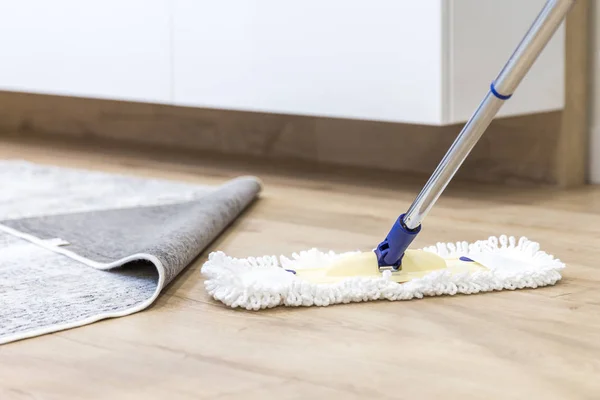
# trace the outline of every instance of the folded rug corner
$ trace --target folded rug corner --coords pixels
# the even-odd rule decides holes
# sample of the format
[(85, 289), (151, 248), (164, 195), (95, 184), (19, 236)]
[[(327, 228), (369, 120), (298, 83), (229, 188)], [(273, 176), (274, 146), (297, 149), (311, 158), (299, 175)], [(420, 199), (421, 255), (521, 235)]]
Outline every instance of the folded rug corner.
[(0, 294), (0, 344), (84, 325), (103, 319), (127, 315), (142, 310), (152, 304), (164, 287), (184, 269), (256, 199), (262, 188), (260, 180), (252, 175), (234, 178), (218, 186), (209, 186), (37, 164), (18, 160), (0, 161)]

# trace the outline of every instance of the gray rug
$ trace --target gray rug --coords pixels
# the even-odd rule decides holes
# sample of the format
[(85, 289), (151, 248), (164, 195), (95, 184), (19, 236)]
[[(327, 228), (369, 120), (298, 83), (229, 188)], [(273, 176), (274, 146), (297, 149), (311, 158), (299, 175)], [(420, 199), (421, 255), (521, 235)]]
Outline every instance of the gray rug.
[(34, 164), (18, 161), (0, 161), (0, 344), (92, 323), (102, 319), (123, 316), (142, 310), (150, 305), (165, 287), (209, 245), (260, 193), (260, 183), (255, 177), (239, 177), (216, 187), (202, 186), (162, 180), (155, 180)]

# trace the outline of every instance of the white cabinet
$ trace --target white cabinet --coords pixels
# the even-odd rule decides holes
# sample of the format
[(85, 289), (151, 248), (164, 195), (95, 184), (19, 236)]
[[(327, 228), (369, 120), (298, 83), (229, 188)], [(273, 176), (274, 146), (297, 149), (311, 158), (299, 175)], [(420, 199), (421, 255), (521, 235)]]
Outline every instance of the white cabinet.
[(171, 81), (170, 65), (170, 0), (50, 0), (0, 0), (0, 89), (65, 95), (158, 102), (170, 102)]
[(174, 0), (174, 99), (176, 104), (286, 113), (376, 119), (406, 119), (423, 122), (438, 122), (441, 118), (441, 40), (442, 35), (440, 2), (430, 0), (411, 1), (393, 0), (314, 0), (292, 1), (270, 0)]
[[(364, 119), (438, 125), (465, 121), (485, 94), (490, 84), (544, 4), (545, 0), (317, 0), (292, 1), (272, 0), (18, 0), (0, 0), (0, 89), (164, 103), (187, 106)], [(562, 26), (513, 97), (499, 113), (509, 115), (555, 110), (563, 107), (564, 87), (564, 30)]]
[[(546, 0), (307, 0), (295, 2), (276, 0), (174, 0), (174, 102), (181, 105), (366, 119), (436, 125), (465, 121), (477, 106), (495, 77), (543, 6)], [(557, 33), (514, 96), (501, 111), (500, 115), (511, 115), (559, 109), (563, 107), (564, 25)]]
[[(468, 119), (482, 98), (489, 85), (509, 58), (547, 0), (442, 0), (449, 8), (446, 12), (447, 26), (446, 30), (447, 42), (445, 46), (447, 57), (443, 71), (447, 85), (448, 97), (445, 101), (447, 112), (446, 122), (458, 122)], [(560, 109), (564, 107), (565, 32), (563, 23), (515, 92), (513, 96), (503, 107), (498, 115), (513, 115), (548, 111)]]

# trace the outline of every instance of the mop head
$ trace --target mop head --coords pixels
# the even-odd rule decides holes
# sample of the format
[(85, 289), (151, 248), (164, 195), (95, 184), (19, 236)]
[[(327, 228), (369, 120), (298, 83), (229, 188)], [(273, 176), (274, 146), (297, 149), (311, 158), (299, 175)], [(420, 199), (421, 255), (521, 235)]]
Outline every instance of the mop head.
[(379, 300), (397, 301), (434, 296), (477, 293), (540, 287), (553, 285), (561, 279), (560, 272), (565, 266), (561, 261), (540, 250), (539, 244), (523, 237), (518, 240), (503, 235), (476, 242), (441, 243), (418, 250), (408, 250), (403, 259), (401, 271), (379, 270), (374, 252), (348, 252), (344, 253), (322, 252), (316, 249), (295, 253), (290, 257), (276, 256), (251, 257), (242, 259), (230, 257), (222, 252), (212, 252), (201, 270), (206, 279), (205, 286), (209, 294), (215, 299), (230, 307), (257, 310), (279, 306), (326, 306), (338, 304)]

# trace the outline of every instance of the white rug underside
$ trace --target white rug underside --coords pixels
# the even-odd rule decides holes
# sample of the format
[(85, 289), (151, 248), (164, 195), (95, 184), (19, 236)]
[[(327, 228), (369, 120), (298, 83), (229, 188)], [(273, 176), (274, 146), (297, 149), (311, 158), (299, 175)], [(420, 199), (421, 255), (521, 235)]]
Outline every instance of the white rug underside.
[[(164, 267), (156, 257), (148, 254), (138, 254), (110, 263), (99, 263), (76, 254), (61, 247), (61, 240), (45, 240), (15, 231), (0, 224), (0, 262), (5, 273), (13, 263), (13, 273), (5, 277), (6, 284), (0, 276), (0, 302), (9, 309), (15, 310), (17, 304), (22, 304), (22, 325), (28, 325), (32, 314), (45, 315), (50, 314), (75, 302), (66, 292), (67, 287), (76, 287), (81, 293), (81, 297), (90, 296), (89, 304), (83, 306), (79, 301), (78, 315), (65, 317), (64, 312), (52, 322), (52, 318), (47, 318), (47, 322), (32, 329), (19, 331), (6, 335), (0, 335), (0, 345), (11, 342), (82, 326), (105, 319), (126, 316), (140, 311), (151, 305), (158, 296), (164, 285)], [(137, 281), (130, 276), (122, 280), (118, 274), (94, 275), (94, 270), (102, 270), (117, 269), (134, 260), (148, 260), (154, 267), (157, 273), (156, 278), (143, 273)], [(36, 296), (44, 301), (30, 301), (31, 292), (26, 290), (2, 290), (3, 284), (8, 288), (13, 287), (16, 277), (14, 271), (18, 271), (24, 281), (30, 276), (43, 277), (44, 283), (29, 285), (37, 287)], [(113, 302), (117, 298), (123, 299), (117, 308), (107, 308), (107, 303)], [(93, 287), (85, 288), (85, 280), (80, 279), (84, 274), (93, 278), (88, 280)], [(111, 285), (102, 290), (102, 283)], [(92, 269), (82, 269), (83, 264)], [(15, 325), (18, 321), (8, 321)], [(61, 281), (55, 283), (56, 278)]]
[(553, 285), (561, 279), (560, 272), (565, 266), (561, 261), (541, 250), (539, 244), (523, 237), (519, 240), (504, 235), (475, 242), (442, 243), (422, 249), (436, 254), (445, 259), (455, 259), (463, 256), (488, 260), (487, 270), (461, 274), (452, 274), (445, 270), (434, 271), (421, 278), (398, 284), (390, 279), (391, 273), (384, 273), (378, 278), (351, 277), (334, 284), (316, 284), (305, 281), (286, 270), (325, 266), (333, 260), (349, 253), (322, 252), (316, 249), (295, 253), (290, 258), (283, 256), (250, 257), (242, 259), (230, 257), (222, 252), (212, 252), (200, 271), (206, 276), (205, 287), (209, 294), (215, 299), (230, 307), (257, 310), (281, 306), (327, 306), (337, 304), (382, 300), (395, 301), (417, 299), (432, 296), (481, 293), (494, 291), (536, 288)]

